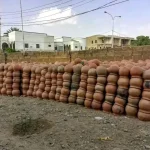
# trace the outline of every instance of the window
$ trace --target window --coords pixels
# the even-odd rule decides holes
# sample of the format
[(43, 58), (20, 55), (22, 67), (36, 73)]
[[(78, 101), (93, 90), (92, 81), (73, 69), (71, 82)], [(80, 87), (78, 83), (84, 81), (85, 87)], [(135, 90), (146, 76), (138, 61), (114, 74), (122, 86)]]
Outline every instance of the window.
[(97, 43), (97, 40), (95, 40), (95, 43)]
[(25, 44), (25, 48), (29, 48), (29, 46), (26, 42)]
[(51, 45), (48, 45), (48, 47), (51, 47)]
[(38, 44), (36, 44), (36, 48), (40, 48), (40, 45)]
[(93, 45), (93, 40), (92, 43)]
[(78, 48), (78, 46), (75, 46), (75, 48)]

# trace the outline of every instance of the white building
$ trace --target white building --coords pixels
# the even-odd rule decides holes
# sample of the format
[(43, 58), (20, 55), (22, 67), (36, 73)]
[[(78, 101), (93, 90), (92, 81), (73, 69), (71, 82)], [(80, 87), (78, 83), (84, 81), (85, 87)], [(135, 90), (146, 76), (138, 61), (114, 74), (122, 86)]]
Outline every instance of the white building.
[(1, 36), (1, 40), (0, 49), (8, 48), (10, 46), (9, 42), (9, 38), (6, 36)]
[(76, 51), (85, 50), (86, 44), (86, 39), (80, 38), (73, 38), (73, 39), (70, 37), (62, 37), (60, 38), (56, 38), (54, 44), (55, 50), (59, 51), (63, 51), (67, 50)]
[[(48, 36), (47, 34), (43, 33), (28, 32), (24, 32), (24, 47), (26, 51), (54, 51), (54, 36)], [(23, 50), (23, 36), (21, 31), (14, 31), (10, 33), (9, 34), (9, 41), (12, 49), (13, 47), (15, 50), (19, 50), (19, 51)]]

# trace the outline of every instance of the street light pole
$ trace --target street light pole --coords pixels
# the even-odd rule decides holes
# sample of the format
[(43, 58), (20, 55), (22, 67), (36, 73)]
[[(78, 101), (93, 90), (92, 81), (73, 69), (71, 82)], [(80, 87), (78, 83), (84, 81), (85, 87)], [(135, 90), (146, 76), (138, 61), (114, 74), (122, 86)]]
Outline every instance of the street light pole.
[(112, 48), (114, 48), (114, 22), (116, 17), (122, 18), (120, 17), (122, 16), (114, 16), (109, 13), (105, 11), (104, 13), (105, 13), (111, 16), (112, 20)]
[(23, 19), (22, 6), (22, 1), (20, 0), (20, 6), (21, 16), (22, 28), (22, 33), (23, 45), (23, 52), (25, 52), (25, 48), (24, 39), (24, 30), (23, 23)]

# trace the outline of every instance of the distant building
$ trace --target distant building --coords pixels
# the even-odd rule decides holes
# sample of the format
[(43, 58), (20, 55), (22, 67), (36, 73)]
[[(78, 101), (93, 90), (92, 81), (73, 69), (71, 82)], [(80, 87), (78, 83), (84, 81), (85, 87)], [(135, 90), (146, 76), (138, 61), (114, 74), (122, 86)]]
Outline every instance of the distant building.
[(69, 50), (72, 51), (76, 51), (85, 50), (86, 43), (86, 39), (82, 38), (76, 38), (66, 37), (62, 37), (60, 38), (56, 38), (54, 43), (55, 51), (57, 50), (58, 51), (65, 51)]
[[(112, 36), (110, 35), (104, 36), (106, 35), (94, 35), (86, 38), (86, 42), (87, 46), (86, 44), (87, 49), (100, 49), (107, 48), (112, 46)], [(114, 36), (114, 47), (130, 46), (131, 45), (131, 41), (135, 39), (133, 38), (126, 37)]]
[(9, 42), (9, 38), (6, 36), (1, 36), (1, 41), (0, 50), (3, 49), (3, 50), (9, 47), (10, 46)]
[[(28, 32), (24, 32), (24, 43), (24, 47), (26, 51), (54, 51), (54, 36), (48, 36), (48, 35), (44, 33)], [(23, 33), (20, 31), (14, 31), (10, 33), (9, 32), (8, 39), (9, 37), (10, 47), (20, 51), (23, 50), (23, 40), (22, 35)]]

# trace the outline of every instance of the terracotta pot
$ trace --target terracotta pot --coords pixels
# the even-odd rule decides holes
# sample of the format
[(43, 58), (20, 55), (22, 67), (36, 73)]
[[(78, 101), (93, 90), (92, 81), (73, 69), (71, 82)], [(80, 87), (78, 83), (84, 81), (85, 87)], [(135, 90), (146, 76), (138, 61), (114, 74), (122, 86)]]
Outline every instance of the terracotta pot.
[(90, 93), (88, 90), (86, 93), (86, 99), (88, 99), (92, 101), (93, 99), (93, 94), (95, 93)]
[(130, 70), (130, 75), (133, 76), (137, 77), (138, 76), (142, 76), (143, 72), (142, 68), (137, 66), (133, 66)]
[(84, 82), (81, 81), (79, 86), (84, 89), (86, 89), (87, 83), (83, 81)]
[(104, 85), (96, 84), (95, 89), (95, 91), (99, 91), (104, 92), (105, 88), (105, 86)]
[(150, 112), (150, 101), (148, 100), (146, 100), (142, 98), (139, 102), (139, 107), (141, 110), (148, 111)]
[(6, 78), (5, 82), (6, 84), (10, 84), (14, 81), (10, 78)]
[(144, 121), (150, 121), (150, 112), (147, 112), (139, 109), (138, 114), (138, 119)]
[(56, 90), (57, 86), (51, 86), (51, 91), (56, 92)]
[(100, 110), (102, 106), (101, 102), (99, 101), (93, 100), (91, 106), (93, 109)]
[(45, 99), (49, 99), (49, 95), (46, 91), (42, 93), (42, 98)]
[(84, 106), (88, 108), (91, 108), (92, 102), (92, 100), (87, 98), (86, 98), (84, 102)]
[(45, 77), (41, 76), (40, 80), (41, 82), (45, 82), (46, 78), (45, 80)]
[(21, 78), (15, 77), (13, 79), (13, 83), (20, 83), (21, 80), (19, 79)]
[(129, 103), (135, 106), (138, 106), (140, 99), (139, 97), (133, 97), (129, 96), (128, 100), (128, 104)]
[(110, 112), (108, 113), (112, 112), (112, 104), (110, 102), (106, 101), (102, 104), (102, 107), (104, 112)]
[(81, 63), (83, 61), (79, 58), (76, 58), (74, 61), (75, 64)]
[(133, 97), (139, 97), (141, 94), (141, 89), (133, 88), (130, 87), (129, 90), (129, 95)]
[(142, 78), (131, 78), (130, 81), (130, 86), (135, 87), (141, 88), (143, 84), (143, 82)]
[(70, 82), (66, 81), (63, 82), (63, 87), (70, 88)]
[(20, 77), (21, 74), (20, 71), (14, 71), (13, 73), (13, 77)]
[(93, 93), (95, 90), (95, 86), (91, 85), (93, 84), (88, 84), (87, 87), (87, 91)]
[(89, 68), (88, 75), (89, 76), (97, 77), (96, 76), (96, 69), (92, 68), (90, 70)]
[(12, 84), (6, 84), (6, 89), (12, 89)]
[(41, 90), (37, 90), (36, 93), (36, 97), (41, 98), (42, 98), (42, 91)]
[(29, 87), (29, 85), (27, 84), (23, 84), (20, 86), (24, 89), (28, 89)]
[(80, 88), (77, 92), (77, 96), (79, 97), (83, 97), (84, 98), (86, 94), (86, 91), (81, 89)]
[(127, 99), (128, 97), (128, 89), (126, 88), (122, 88), (119, 86), (117, 90), (117, 95), (123, 98), (123, 99)]
[(106, 77), (101, 77), (103, 76), (99, 77), (101, 76), (97, 77), (97, 83), (105, 85), (107, 80)]
[(7, 93), (6, 91), (7, 95), (11, 95), (10, 96), (12, 95), (12, 90), (10, 89), (11, 90), (7, 89)]
[(107, 78), (107, 82), (110, 83), (114, 84), (115, 86), (118, 80), (118, 76), (117, 75), (109, 74)]
[(121, 106), (125, 106), (127, 101), (118, 96), (116, 96), (115, 99), (115, 103), (121, 105)]
[(121, 115), (124, 113), (124, 107), (123, 106), (118, 104), (119, 103), (115, 103), (112, 108), (112, 111), (114, 114)]
[(100, 102), (104, 99), (104, 97), (103, 93), (99, 92), (95, 92), (93, 96), (93, 99)]
[(72, 73), (73, 69), (73, 65), (69, 64), (67, 65), (66, 65), (64, 70), (66, 71), (64, 72)]
[(29, 84), (30, 82), (30, 80), (26, 78), (27, 79), (23, 79), (23, 83), (25, 84)]
[(67, 73), (64, 73), (63, 76), (63, 80), (68, 80), (66, 81), (71, 80), (72, 77), (71, 74)]
[(1, 94), (4, 95), (6, 95), (6, 90), (7, 92), (6, 88), (2, 88), (1, 90)]
[(64, 88), (61, 89), (61, 94), (64, 95), (69, 95), (70, 91), (68, 90), (70, 89)]
[(136, 107), (133, 105), (128, 103), (126, 106), (125, 110), (127, 115), (130, 116), (132, 116), (136, 117), (137, 115), (138, 110), (137, 107)]
[(95, 85), (96, 83), (96, 79), (93, 77), (88, 77), (87, 83), (90, 84)]
[(89, 68), (90, 70), (89, 66), (83, 66), (81, 69), (81, 73), (86, 74), (84, 75), (88, 74)]
[(51, 79), (51, 75), (48, 71), (45, 76), (46, 79)]
[(44, 83), (40, 83), (39, 85), (39, 89), (44, 90), (45, 88), (45, 84)]
[(113, 104), (115, 97), (114, 95), (106, 93), (105, 97), (105, 101), (106, 101)]
[(120, 67), (119, 70), (119, 75), (122, 76), (129, 76), (130, 72), (130, 70), (126, 67)]
[(142, 94), (142, 98), (145, 99), (150, 100), (150, 92), (148, 91), (143, 91)]
[(67, 103), (68, 101), (68, 100), (67, 96), (61, 94), (60, 97), (60, 102)]
[(50, 92), (51, 88), (52, 87), (47, 87), (46, 85), (45, 90), (46, 92)]
[(81, 64), (76, 64), (78, 65), (74, 65), (73, 68), (73, 72), (77, 74), (81, 74), (81, 70), (82, 66)]
[(68, 102), (71, 103), (75, 103), (76, 101), (76, 97), (72, 95), (70, 95), (68, 99)]
[(128, 87), (129, 86), (129, 82), (130, 82), (129, 78), (125, 77), (120, 77), (118, 81), (118, 86), (124, 87)]
[(107, 68), (102, 66), (98, 66), (96, 69), (96, 72), (98, 76), (107, 76)]
[(20, 91), (18, 90), (13, 90), (12, 93), (13, 96), (20, 96)]
[(35, 71), (36, 74), (41, 74), (41, 70), (43, 70), (39, 67), (37, 67)]
[(27, 96), (32, 96), (33, 91), (32, 90), (28, 90), (27, 92)]
[(116, 65), (112, 65), (108, 68), (108, 72), (111, 73), (118, 74), (119, 71), (119, 67)]
[(13, 83), (12, 86), (13, 89), (19, 89), (20, 85), (21, 84), (15, 83)]
[(116, 86), (111, 84), (107, 84), (105, 88), (106, 92), (107, 93), (111, 94), (115, 94), (117, 89), (117, 87)]
[(78, 105), (84, 105), (84, 98), (78, 96), (76, 102)]
[(7, 70), (12, 72), (13, 70), (13, 66), (9, 66), (8, 68), (9, 69)]
[(7, 72), (6, 76), (8, 77), (12, 77), (13, 75), (13, 73), (11, 72)]
[(147, 70), (143, 72), (143, 79), (149, 80), (150, 78), (150, 70)]
[(91, 70), (92, 68), (95, 69), (97, 68), (97, 65), (94, 63), (90, 62), (88, 62), (88, 64)]

